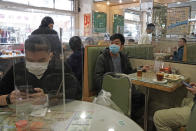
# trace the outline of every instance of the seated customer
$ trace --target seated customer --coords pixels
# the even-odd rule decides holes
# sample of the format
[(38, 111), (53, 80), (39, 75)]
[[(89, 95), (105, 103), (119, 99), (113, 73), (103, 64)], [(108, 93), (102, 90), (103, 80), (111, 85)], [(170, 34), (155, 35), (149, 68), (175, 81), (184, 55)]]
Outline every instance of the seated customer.
[(190, 85), (194, 88), (188, 88), (187, 86), (187, 88), (194, 96), (194, 104), (191, 110), (190, 118), (188, 123), (187, 130), (188, 131), (195, 131), (196, 129), (196, 123), (195, 125), (196, 117), (196, 83), (191, 83)]
[(67, 60), (68, 65), (69, 65), (77, 78), (80, 82), (81, 84), (82, 80), (82, 76), (83, 62), (83, 45), (81, 40), (79, 36), (76, 36), (72, 37), (69, 41), (69, 45), (73, 52), (69, 57)]
[(110, 37), (111, 43), (109, 46), (109, 48), (106, 48), (98, 57), (96, 63), (95, 71), (96, 83), (96, 90), (98, 94), (100, 91), (101, 90), (103, 77), (105, 73), (110, 72), (122, 73), (129, 74), (137, 71), (133, 70), (131, 66), (127, 56), (121, 52), (124, 46), (125, 40), (124, 36), (121, 34), (114, 34)]
[[(51, 52), (51, 48), (49, 43), (45, 37), (39, 36), (30, 36), (25, 42), (25, 55), (26, 63), (22, 62), (16, 64), (5, 74), (0, 83), (0, 104), (1, 106), (13, 103), (16, 95), (15, 87), (23, 85), (28, 85), (32, 86), (37, 93), (38, 94), (34, 96), (40, 95), (44, 95), (42, 94), (47, 93), (51, 90), (57, 90), (61, 83), (62, 79), (63, 78), (59, 78), (61, 82), (51, 81), (50, 81), (46, 78), (54, 74), (62, 74), (62, 70), (61, 66), (62, 64), (60, 60), (54, 60), (53, 57), (53, 53)], [(66, 87), (65, 92), (66, 90), (66, 98), (69, 99), (73, 99), (79, 96), (77, 86), (76, 89), (72, 89), (72, 86), (69, 87)], [(71, 69), (68, 67), (66, 63), (64, 65), (64, 73), (71, 73)], [(51, 85), (56, 85), (52, 87), (48, 87)], [(63, 75), (58, 75), (59, 77)], [(49, 86), (44, 86), (47, 84)]]
[(180, 38), (178, 42), (178, 47), (179, 45), (178, 51), (175, 47), (174, 49), (173, 58), (174, 61), (183, 61), (184, 50), (186, 45), (186, 39), (184, 38)]
[[(171, 131), (178, 128), (185, 126), (187, 126), (191, 112), (191, 109), (193, 105), (193, 101), (192, 97), (185, 97), (182, 103), (182, 107), (178, 107), (174, 108), (160, 110), (156, 111), (153, 118), (154, 123), (156, 127), (157, 131)], [(195, 89), (196, 84), (195, 83), (191, 83), (191, 85), (194, 87), (190, 89), (190, 88), (187, 87), (187, 89), (193, 93), (195, 96), (196, 92), (196, 87)], [(190, 123), (190, 128), (193, 129), (194, 125), (196, 130), (196, 127), (193, 121), (192, 122), (190, 121), (193, 124), (191, 125)], [(189, 130), (192, 131), (194, 130)]]

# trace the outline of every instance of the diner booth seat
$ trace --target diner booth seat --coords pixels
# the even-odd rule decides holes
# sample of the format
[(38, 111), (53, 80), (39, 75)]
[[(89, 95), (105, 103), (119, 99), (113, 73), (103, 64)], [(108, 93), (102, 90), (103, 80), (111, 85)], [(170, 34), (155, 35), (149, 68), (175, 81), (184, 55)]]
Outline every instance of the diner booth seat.
[[(91, 96), (95, 96), (98, 92), (95, 92), (95, 67), (97, 58), (100, 54), (102, 50), (106, 48), (106, 45), (99, 46), (97, 45), (87, 45), (86, 47), (85, 45), (84, 62), (84, 76), (83, 95), (82, 99), (85, 101), (93, 101), (93, 97)], [(153, 59), (153, 46), (151, 45), (125, 45), (123, 50), (121, 51), (124, 53), (129, 57), (133, 58), (148, 59)]]
[(187, 44), (187, 63), (196, 64), (196, 44)]
[(148, 44), (145, 44), (141, 45), (129, 45), (124, 47), (123, 52), (129, 56), (127, 57), (142, 59), (151, 59), (152, 61), (153, 57), (153, 46)]
[(84, 63), (84, 82), (83, 91), (83, 95), (82, 99), (85, 101), (89, 101), (92, 102), (93, 100), (93, 95), (94, 97), (97, 93), (95, 91), (95, 67), (97, 58), (101, 52), (106, 46), (86, 45), (88, 46), (85, 46)]
[(111, 93), (111, 100), (122, 110), (125, 115), (130, 116), (131, 110), (131, 84), (128, 77), (122, 74), (118, 73), (119, 74), (111, 72), (105, 74), (103, 80), (102, 89), (104, 89), (106, 91)]

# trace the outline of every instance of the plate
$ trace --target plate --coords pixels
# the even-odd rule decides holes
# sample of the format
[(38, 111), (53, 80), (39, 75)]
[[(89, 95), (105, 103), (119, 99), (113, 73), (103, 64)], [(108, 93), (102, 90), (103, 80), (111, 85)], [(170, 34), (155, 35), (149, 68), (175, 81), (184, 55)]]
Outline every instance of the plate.
[(157, 81), (157, 79), (153, 79), (153, 82), (161, 84), (167, 83), (167, 81), (168, 80), (164, 79), (161, 81)]
[(178, 81), (180, 79), (184, 79), (184, 76), (180, 75), (172, 74), (164, 74), (164, 78), (168, 80), (174, 81)]

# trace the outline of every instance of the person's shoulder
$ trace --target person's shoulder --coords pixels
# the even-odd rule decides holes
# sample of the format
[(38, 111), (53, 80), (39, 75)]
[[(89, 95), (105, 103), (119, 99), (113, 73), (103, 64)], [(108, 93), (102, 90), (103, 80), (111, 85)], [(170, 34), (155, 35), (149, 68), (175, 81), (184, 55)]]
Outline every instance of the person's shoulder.
[(56, 31), (52, 29), (51, 32), (54, 34), (58, 34), (57, 31)]
[(35, 30), (30, 34), (32, 35), (39, 34), (40, 31), (39, 28)]
[(56, 31), (52, 29), (52, 31), (50, 28), (46, 27), (41, 27), (35, 30), (31, 33), (32, 35), (41, 34), (53, 34), (57, 35), (57, 32)]

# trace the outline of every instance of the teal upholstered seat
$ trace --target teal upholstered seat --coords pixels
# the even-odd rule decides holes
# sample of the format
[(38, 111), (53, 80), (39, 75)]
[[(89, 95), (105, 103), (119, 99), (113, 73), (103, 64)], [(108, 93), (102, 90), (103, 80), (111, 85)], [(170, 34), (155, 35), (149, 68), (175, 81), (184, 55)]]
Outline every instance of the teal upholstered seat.
[(125, 76), (122, 74), (106, 73), (104, 76), (102, 88), (106, 91), (110, 92), (112, 96), (111, 97), (112, 100), (123, 112), (125, 114), (128, 116), (130, 116), (131, 108), (131, 84), (127, 76)]

